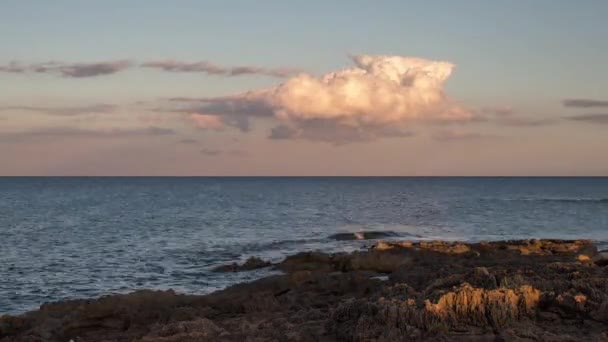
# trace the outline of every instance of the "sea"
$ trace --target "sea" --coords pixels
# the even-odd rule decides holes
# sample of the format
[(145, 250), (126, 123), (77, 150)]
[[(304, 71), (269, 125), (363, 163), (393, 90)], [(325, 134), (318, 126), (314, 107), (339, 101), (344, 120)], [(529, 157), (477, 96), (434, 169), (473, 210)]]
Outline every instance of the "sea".
[(287, 255), (303, 251), (351, 251), (368, 247), (374, 241), (358, 239), (360, 232), (384, 232), (391, 239), (414, 240), (454, 240), (471, 241), (539, 238), (588, 239), (596, 241), (601, 248), (608, 248), (608, 178), (535, 178), (349, 177), (173, 178), (104, 178), (86, 177), (34, 178), (0, 177), (0, 314), (17, 314), (38, 308), (42, 303), (79, 298), (90, 298), (142, 289), (172, 289), (181, 293), (203, 294), (243, 281), (249, 281), (276, 272), (268, 269), (239, 273), (213, 273), (212, 267), (233, 262), (242, 262), (252, 255), (277, 262)]

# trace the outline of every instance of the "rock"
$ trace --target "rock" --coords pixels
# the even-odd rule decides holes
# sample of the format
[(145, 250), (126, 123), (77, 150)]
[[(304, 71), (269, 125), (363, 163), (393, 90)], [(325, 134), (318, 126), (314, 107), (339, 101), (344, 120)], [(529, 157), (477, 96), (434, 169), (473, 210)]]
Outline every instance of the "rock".
[(212, 270), (214, 272), (233, 272), (248, 271), (266, 267), (272, 266), (272, 262), (265, 261), (257, 257), (251, 257), (245, 261), (242, 265), (235, 263), (223, 265), (217, 267)]
[[(288, 257), (275, 266), (287, 274), (275, 275), (237, 285), (204, 296), (180, 295), (170, 291), (137, 291), (130, 294), (109, 296), (91, 300), (74, 300), (42, 305), (40, 309), (18, 316), (0, 316), (0, 342), (107, 341), (173, 342), (192, 341), (466, 341), (605, 341), (608, 336), (608, 270), (588, 262), (584, 255), (601, 266), (608, 257), (607, 252), (594, 253), (592, 244), (583, 240), (564, 241), (552, 240), (525, 240), (466, 244), (457, 242), (428, 241), (424, 242), (379, 242), (371, 250), (334, 254), (315, 252), (300, 253)], [(269, 263), (253, 257), (242, 265), (228, 265), (228, 271), (266, 267)]]
[(579, 254), (577, 257), (577, 261), (581, 262), (582, 263), (588, 263), (592, 262), (592, 259), (588, 256), (584, 254)]
[(216, 341), (220, 335), (227, 334), (226, 330), (219, 327), (209, 319), (203, 318), (191, 321), (184, 321), (172, 323), (165, 325), (160, 325), (152, 330), (153, 331), (137, 341), (141, 342), (169, 342), (192, 341)]
[(596, 265), (600, 266), (604, 266), (608, 265), (608, 251), (600, 251), (602, 252), (598, 252), (592, 259), (592, 260)]
[(396, 245), (381, 241), (371, 247), (371, 249), (382, 250), (386, 250), (395, 248), (395, 246)]
[(320, 252), (303, 252), (288, 257), (277, 265), (279, 269), (287, 272), (304, 271), (333, 271), (335, 267), (334, 264), (334, 260), (335, 256)]

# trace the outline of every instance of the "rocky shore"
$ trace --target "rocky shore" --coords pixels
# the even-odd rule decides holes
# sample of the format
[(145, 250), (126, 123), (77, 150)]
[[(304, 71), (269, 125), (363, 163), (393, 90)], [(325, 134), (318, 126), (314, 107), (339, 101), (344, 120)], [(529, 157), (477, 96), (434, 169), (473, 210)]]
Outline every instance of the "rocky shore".
[(318, 252), (296, 254), (275, 265), (254, 257), (242, 265), (234, 264), (217, 267), (217, 272), (240, 272), (262, 267), (274, 267), (285, 273), (200, 296), (177, 294), (171, 291), (139, 291), (125, 295), (115, 295), (93, 300), (76, 300), (42, 305), (40, 309), (18, 316), (0, 317), (0, 342), (75, 341), (139, 341), (143, 342), (214, 341), (525, 341), (608, 341), (608, 257), (588, 241), (528, 240), (468, 244), (441, 242), (377, 242), (369, 250), (350, 253), (329, 254)]

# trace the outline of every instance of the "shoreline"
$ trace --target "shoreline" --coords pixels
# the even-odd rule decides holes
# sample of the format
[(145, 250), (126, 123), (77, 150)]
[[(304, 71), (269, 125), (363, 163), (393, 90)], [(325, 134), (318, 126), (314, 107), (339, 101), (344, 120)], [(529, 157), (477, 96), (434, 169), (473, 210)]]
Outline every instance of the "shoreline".
[(184, 295), (169, 291), (140, 290), (127, 294), (112, 295), (90, 300), (71, 300), (45, 304), (38, 309), (16, 316), (0, 316), (0, 341), (140, 341), (144, 342), (195, 341), (361, 341), (425, 340), (468, 341), (520, 340), (561, 341), (577, 340), (608, 341), (608, 266), (608, 256), (587, 240), (520, 240), (472, 243), (437, 241), (389, 241), (376, 241), (368, 250), (344, 253), (304, 252), (289, 256), (275, 265), (255, 257), (242, 264), (228, 264), (215, 269), (219, 272), (237, 272), (269, 267), (285, 272), (203, 295)]

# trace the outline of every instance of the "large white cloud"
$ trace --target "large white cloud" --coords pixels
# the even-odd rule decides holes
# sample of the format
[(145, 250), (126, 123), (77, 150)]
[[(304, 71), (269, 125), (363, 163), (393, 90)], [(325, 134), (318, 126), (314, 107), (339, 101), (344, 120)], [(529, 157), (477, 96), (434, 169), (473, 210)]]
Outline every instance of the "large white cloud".
[[(452, 63), (397, 56), (381, 56), (360, 55), (351, 57), (356, 66), (317, 77), (303, 72), (274, 87), (257, 90), (232, 96), (202, 99), (199, 106), (188, 108), (191, 112), (220, 118), (227, 124), (239, 116), (243, 125), (243, 118), (262, 117), (273, 117), (281, 121), (281, 138), (300, 138), (331, 141), (333, 132), (338, 130), (341, 136), (363, 137), (367, 140), (387, 136), (401, 136), (400, 130), (406, 131), (410, 123), (424, 121), (458, 121), (469, 120), (473, 117), (472, 113), (444, 93), (444, 85), (455, 67)], [(314, 134), (308, 130), (318, 130)], [(333, 126), (336, 130), (326, 129)]]

